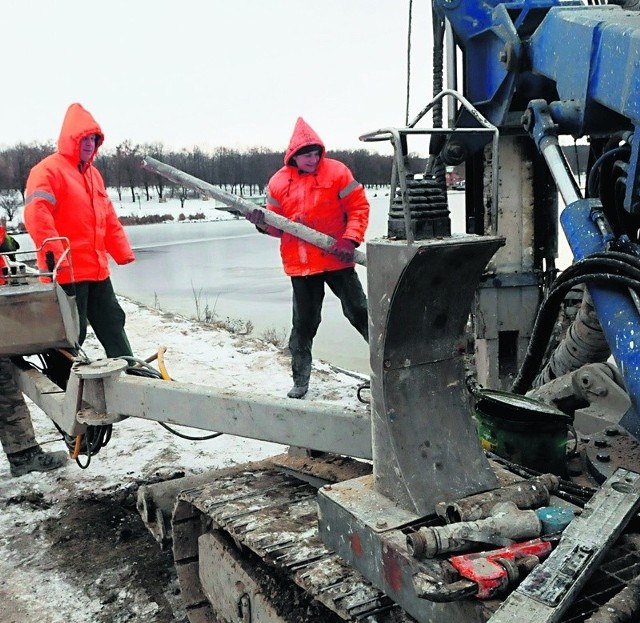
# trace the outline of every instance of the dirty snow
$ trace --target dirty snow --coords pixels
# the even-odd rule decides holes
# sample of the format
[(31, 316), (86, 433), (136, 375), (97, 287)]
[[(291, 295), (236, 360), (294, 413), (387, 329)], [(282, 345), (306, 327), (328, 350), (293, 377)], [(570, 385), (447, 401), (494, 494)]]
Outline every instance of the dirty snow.
[[(1, 623), (94, 623), (110, 621), (163, 622), (185, 620), (174, 578), (168, 578), (159, 598), (137, 583), (146, 564), (144, 556), (132, 562), (127, 556), (127, 538), (139, 545), (146, 537), (131, 535), (140, 519), (130, 511), (138, 485), (183, 473), (197, 473), (211, 468), (226, 467), (284, 452), (283, 446), (224, 435), (208, 441), (190, 441), (174, 436), (155, 422), (131, 418), (115, 425), (110, 443), (93, 458), (87, 470), (80, 469), (73, 461), (58, 471), (11, 478), (6, 458), (0, 453), (0, 619)], [(291, 385), (289, 356), (271, 344), (170, 315), (120, 299), (127, 314), (127, 331), (136, 356), (143, 359), (155, 353), (160, 346), (168, 347), (163, 359), (174, 380), (223, 388), (241, 386), (247, 390), (284, 397)], [(324, 362), (315, 361), (308, 400), (330, 401), (354, 410), (367, 409), (357, 398), (356, 390), (363, 377), (339, 371)], [(66, 449), (49, 419), (29, 401), (37, 437), (47, 451)], [(97, 340), (90, 332), (84, 350), (92, 360), (103, 356)], [(181, 432), (201, 437), (205, 432), (182, 428)], [(154, 543), (145, 550), (147, 556), (155, 556)], [(118, 548), (125, 550), (120, 558), (114, 559)], [(166, 557), (153, 564), (167, 564)], [(127, 513), (118, 504), (126, 502)]]

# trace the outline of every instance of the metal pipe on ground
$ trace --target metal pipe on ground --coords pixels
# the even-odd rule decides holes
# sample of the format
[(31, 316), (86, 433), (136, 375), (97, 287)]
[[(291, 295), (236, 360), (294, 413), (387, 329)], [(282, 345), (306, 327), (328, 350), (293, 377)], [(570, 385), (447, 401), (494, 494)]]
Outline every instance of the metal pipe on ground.
[[(243, 198), (223, 190), (178, 169), (147, 156), (143, 159), (141, 164), (142, 168), (162, 176), (173, 182), (200, 192), (219, 201), (228, 207), (238, 211), (244, 216), (256, 210), (260, 210), (264, 215), (266, 224), (270, 225), (327, 251), (332, 247), (336, 240), (332, 237), (299, 223), (290, 220), (269, 210), (261, 208), (254, 203)], [(358, 264), (366, 266), (366, 253), (356, 249), (354, 253), (354, 261)]]

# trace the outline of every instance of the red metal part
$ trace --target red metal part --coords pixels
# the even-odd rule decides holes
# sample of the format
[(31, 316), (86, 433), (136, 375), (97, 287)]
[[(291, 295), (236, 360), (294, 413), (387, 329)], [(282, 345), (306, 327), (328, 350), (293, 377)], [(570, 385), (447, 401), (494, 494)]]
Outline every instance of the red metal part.
[(511, 561), (515, 563), (526, 556), (535, 556), (540, 559), (544, 558), (551, 552), (552, 546), (550, 542), (539, 539), (535, 539), (521, 543), (518, 543), (499, 549), (461, 555), (452, 557), (449, 562), (463, 578), (473, 581), (478, 586), (477, 599), (490, 599), (510, 584), (509, 571), (501, 561)]

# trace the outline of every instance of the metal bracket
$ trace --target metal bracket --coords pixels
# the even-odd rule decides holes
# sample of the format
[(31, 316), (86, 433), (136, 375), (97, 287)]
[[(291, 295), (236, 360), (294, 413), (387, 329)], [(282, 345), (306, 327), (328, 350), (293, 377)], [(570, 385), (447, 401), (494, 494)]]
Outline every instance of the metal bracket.
[[(394, 155), (391, 185), (392, 190), (399, 186), (402, 199), (407, 244), (411, 244), (415, 242), (411, 224), (409, 193), (405, 163), (407, 148), (406, 142), (409, 135), (443, 134), (446, 136), (454, 133), (465, 134), (490, 134), (492, 145), (492, 213), (493, 233), (497, 232), (498, 204), (498, 150), (499, 130), (484, 117), (480, 113), (465, 97), (456, 91), (449, 89), (445, 89), (434, 97), (405, 128), (386, 127), (362, 135), (358, 138), (364, 142), (375, 142), (389, 140), (394, 148)], [(435, 128), (415, 128), (419, 122), (445, 95), (457, 101), (464, 110), (478, 123), (479, 127)], [(392, 192), (389, 201), (393, 200)]]

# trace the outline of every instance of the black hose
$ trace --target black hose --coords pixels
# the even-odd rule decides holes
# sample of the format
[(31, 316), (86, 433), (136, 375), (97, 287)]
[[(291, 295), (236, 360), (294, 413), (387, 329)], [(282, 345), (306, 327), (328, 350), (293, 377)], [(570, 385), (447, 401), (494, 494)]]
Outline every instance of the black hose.
[(589, 197), (596, 197), (599, 195), (597, 186), (599, 170), (605, 160), (622, 153), (627, 153), (631, 150), (629, 145), (625, 145), (610, 150), (599, 156), (592, 166), (587, 181), (587, 191)]
[[(104, 447), (108, 444), (111, 439), (112, 433), (112, 425), (89, 425), (83, 435), (79, 454), (76, 458), (76, 464), (82, 469), (88, 468), (91, 462), (92, 456), (96, 454)], [(65, 441), (71, 452), (75, 449), (75, 439), (65, 434)], [(82, 463), (79, 456), (83, 454), (86, 454), (86, 462)], [(69, 437), (69, 441), (67, 441), (67, 437)]]
[[(595, 254), (577, 262), (561, 274), (553, 285), (538, 312), (525, 358), (511, 389), (513, 393), (524, 394), (529, 390), (542, 365), (548, 342), (553, 331), (560, 307), (567, 293), (578, 284), (589, 283), (597, 283), (602, 285), (623, 287), (640, 292), (640, 269), (636, 258), (613, 252), (611, 257), (603, 253)], [(613, 269), (621, 272), (590, 272), (596, 267)]]
[[(131, 375), (152, 378), (162, 379), (161, 373), (145, 362), (132, 357), (121, 357), (129, 362), (130, 366), (127, 368), (126, 373)], [(213, 439), (222, 435), (223, 433), (216, 432), (205, 436), (191, 436), (179, 432), (163, 422), (158, 422), (164, 429), (176, 436), (186, 440), (195, 441), (203, 441)], [(137, 365), (134, 368), (132, 364)]]
[(198, 437), (186, 435), (177, 431), (166, 424), (162, 422), (158, 422), (161, 426), (174, 435), (183, 439), (194, 441), (201, 441), (213, 439), (222, 435), (224, 433), (217, 432), (209, 435)]
[(625, 274), (630, 277), (637, 271), (640, 275), (640, 258), (635, 257), (627, 254), (616, 252), (605, 252), (591, 255), (573, 264), (563, 271), (556, 279), (550, 288), (552, 288), (566, 280), (571, 279), (578, 275), (587, 274), (590, 272), (602, 271), (602, 269), (608, 269), (615, 274)]

